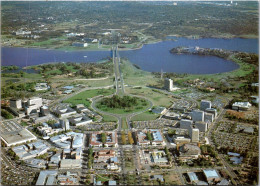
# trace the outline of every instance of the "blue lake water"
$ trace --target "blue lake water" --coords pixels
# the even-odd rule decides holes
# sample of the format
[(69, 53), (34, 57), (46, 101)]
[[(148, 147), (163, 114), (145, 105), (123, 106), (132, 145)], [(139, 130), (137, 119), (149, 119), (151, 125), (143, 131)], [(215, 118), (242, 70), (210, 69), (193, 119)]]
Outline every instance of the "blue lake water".
[[(168, 51), (171, 49), (178, 46), (187, 46), (191, 47), (198, 46), (204, 48), (219, 48), (244, 52), (257, 53), (258, 55), (258, 39), (243, 39), (239, 38), (227, 39), (216, 39), (212, 38), (194, 39), (167, 37), (167, 39), (176, 39), (174, 40), (168, 40), (152, 44), (145, 45), (140, 49), (124, 51), (119, 52), (121, 57), (127, 58), (133, 63), (141, 67), (141, 69), (152, 72), (160, 72), (162, 68), (164, 72), (186, 73), (195, 74), (211, 74), (231, 71), (237, 69), (239, 66), (233, 62), (216, 57), (210, 56), (182, 55), (172, 54)], [(110, 57), (111, 53), (110, 51), (67, 51), (39, 49), (16, 48), (2, 47), (2, 66), (12, 65), (16, 65), (21, 67), (46, 63), (55, 62), (95, 62)]]

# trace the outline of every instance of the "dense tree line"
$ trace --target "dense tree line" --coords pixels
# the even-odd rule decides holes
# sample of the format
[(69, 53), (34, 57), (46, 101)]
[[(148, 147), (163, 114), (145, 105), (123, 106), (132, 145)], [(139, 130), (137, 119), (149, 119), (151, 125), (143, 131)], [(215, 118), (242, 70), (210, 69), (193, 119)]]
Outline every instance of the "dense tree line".
[(137, 98), (128, 96), (125, 96), (121, 97), (117, 95), (114, 95), (110, 98), (104, 98), (100, 104), (103, 105), (104, 105), (110, 108), (127, 108), (135, 106), (137, 103)]

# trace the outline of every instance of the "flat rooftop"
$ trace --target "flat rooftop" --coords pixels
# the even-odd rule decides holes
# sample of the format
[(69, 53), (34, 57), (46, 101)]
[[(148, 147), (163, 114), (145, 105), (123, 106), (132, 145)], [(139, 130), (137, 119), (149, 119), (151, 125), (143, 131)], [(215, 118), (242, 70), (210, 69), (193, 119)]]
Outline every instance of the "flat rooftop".
[(0, 132), (2, 140), (6, 143), (7, 146), (9, 146), (17, 144), (27, 142), (25, 141), (36, 140), (37, 138), (31, 132), (26, 129), (22, 128), (17, 122), (13, 121), (6, 121), (4, 122), (0, 122)]

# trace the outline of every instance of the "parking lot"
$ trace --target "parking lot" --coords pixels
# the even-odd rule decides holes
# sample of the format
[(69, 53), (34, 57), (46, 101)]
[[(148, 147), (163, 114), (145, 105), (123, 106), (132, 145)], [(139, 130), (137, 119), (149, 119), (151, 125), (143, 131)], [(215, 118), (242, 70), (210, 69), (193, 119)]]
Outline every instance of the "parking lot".
[(223, 121), (218, 123), (218, 126), (215, 133), (215, 138), (216, 144), (217, 144), (221, 147), (229, 147), (229, 149), (235, 149), (243, 151), (258, 151), (258, 145), (255, 144), (255, 143), (257, 136), (249, 134), (247, 134), (239, 132), (241, 125), (240, 125), (235, 121), (229, 121), (225, 120)]
[(133, 121), (132, 126), (133, 128), (138, 129), (143, 129), (150, 128), (155, 129), (170, 128), (168, 127), (172, 128), (175, 125), (177, 121), (165, 119), (162, 118), (160, 119), (148, 121)]
[(108, 123), (95, 123), (85, 124), (87, 125), (76, 127), (79, 129), (85, 131), (95, 131), (106, 130), (111, 131), (109, 130), (114, 130), (116, 126), (116, 123), (110, 122), (106, 122)]

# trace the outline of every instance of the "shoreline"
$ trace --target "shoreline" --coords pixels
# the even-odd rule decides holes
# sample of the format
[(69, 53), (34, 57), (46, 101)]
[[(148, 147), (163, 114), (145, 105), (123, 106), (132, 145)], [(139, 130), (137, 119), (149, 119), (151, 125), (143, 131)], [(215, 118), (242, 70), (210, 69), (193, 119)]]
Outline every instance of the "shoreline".
[[(147, 43), (142, 43), (139, 47), (131, 48), (118, 48), (119, 51), (128, 51), (141, 49), (144, 45), (153, 44), (169, 40), (174, 40), (172, 39), (167, 39), (166, 37), (170, 37), (183, 38), (194, 40), (203, 39), (233, 39), (237, 38), (244, 39), (259, 39), (258, 36), (254, 35), (246, 35), (236, 36), (234, 35), (226, 37), (220, 36), (209, 37), (197, 36), (198, 35), (183, 36), (175, 34), (171, 35), (169, 35), (164, 38), (153, 41), (149, 41), (149, 39)], [(68, 52), (83, 51), (109, 51), (112, 49), (92, 49), (76, 48), (68, 49), (68, 50), (60, 48), (56, 48), (50, 47), (51, 48), (45, 47), (39, 47), (29, 46), (31, 47), (25, 46), (15, 46), (1, 45), (1, 48), (5, 47), (8, 48), (25, 48), (32, 49), (51, 50), (55, 50)]]

